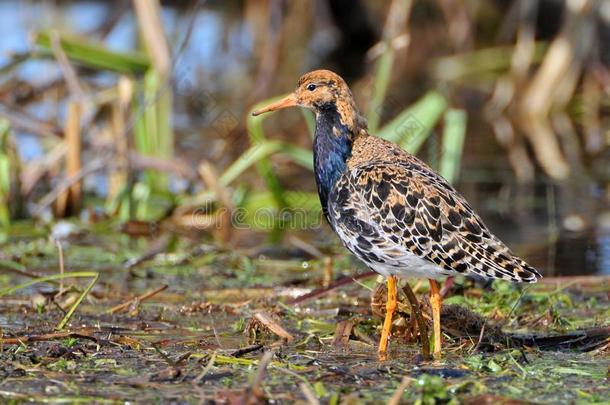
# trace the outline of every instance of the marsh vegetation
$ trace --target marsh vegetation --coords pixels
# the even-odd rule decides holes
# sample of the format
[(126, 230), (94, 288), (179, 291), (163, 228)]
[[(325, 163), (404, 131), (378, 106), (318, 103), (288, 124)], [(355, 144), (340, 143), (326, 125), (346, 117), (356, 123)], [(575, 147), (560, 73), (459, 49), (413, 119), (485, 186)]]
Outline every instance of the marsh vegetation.
[[(206, 403), (291, 402), (316, 403), (607, 403), (610, 392), (610, 122), (610, 22), (608, 4), (602, 1), (474, 1), (465, 6), (449, 1), (262, 1), (220, 2), (97, 1), (23, 2), (8, 0), (0, 6), (0, 401), (47, 403)], [(402, 292), (390, 360), (378, 363), (376, 348), (381, 313), (370, 305), (372, 295), (384, 296), (374, 275), (351, 259), (323, 220), (312, 176), (312, 118), (307, 111), (252, 118), (249, 112), (291, 89), (301, 72), (321, 66), (337, 70), (349, 81), (371, 131), (419, 155), (464, 194), (496, 234), (545, 274), (541, 283), (528, 287), (458, 279), (446, 295), (444, 313), (444, 358), (433, 362), (422, 358), (420, 338)], [(426, 283), (410, 280), (425, 314), (429, 313)]]

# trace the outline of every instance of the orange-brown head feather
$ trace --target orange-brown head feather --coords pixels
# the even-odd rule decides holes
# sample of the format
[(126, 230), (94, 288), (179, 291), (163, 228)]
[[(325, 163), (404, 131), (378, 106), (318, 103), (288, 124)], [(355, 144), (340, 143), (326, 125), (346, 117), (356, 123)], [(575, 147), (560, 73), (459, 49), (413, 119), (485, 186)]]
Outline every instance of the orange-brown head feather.
[(341, 122), (354, 134), (358, 134), (361, 130), (366, 129), (366, 120), (359, 113), (349, 87), (341, 77), (335, 73), (329, 70), (316, 70), (305, 74), (299, 79), (295, 91), (284, 99), (256, 111), (252, 114), (258, 115), (263, 113), (293, 106), (300, 106), (313, 110), (317, 115), (327, 109), (335, 109), (339, 114)]

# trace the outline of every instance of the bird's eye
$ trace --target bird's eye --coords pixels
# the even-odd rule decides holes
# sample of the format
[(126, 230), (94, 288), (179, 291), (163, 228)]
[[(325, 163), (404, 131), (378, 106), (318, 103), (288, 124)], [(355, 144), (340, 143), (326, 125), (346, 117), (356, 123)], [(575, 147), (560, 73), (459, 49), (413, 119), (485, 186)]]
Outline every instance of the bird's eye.
[(307, 90), (312, 91), (314, 91), (316, 89), (316, 85), (314, 84), (310, 84), (307, 86)]

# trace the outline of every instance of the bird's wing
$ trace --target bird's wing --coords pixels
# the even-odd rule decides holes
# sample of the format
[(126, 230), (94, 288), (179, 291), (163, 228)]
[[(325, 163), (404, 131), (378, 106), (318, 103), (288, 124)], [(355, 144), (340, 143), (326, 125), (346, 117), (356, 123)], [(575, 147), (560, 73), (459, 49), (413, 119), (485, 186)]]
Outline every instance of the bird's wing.
[(333, 226), (350, 239), (354, 249), (374, 260), (400, 261), (401, 252), (408, 252), (437, 265), (448, 273), (474, 274), (487, 278), (498, 278), (521, 282), (534, 282), (542, 276), (535, 269), (513, 254), (508, 247), (492, 234), (462, 196), (443, 179), (415, 157), (407, 161), (389, 162), (375, 161), (352, 168), (339, 179), (329, 199), (329, 218)]

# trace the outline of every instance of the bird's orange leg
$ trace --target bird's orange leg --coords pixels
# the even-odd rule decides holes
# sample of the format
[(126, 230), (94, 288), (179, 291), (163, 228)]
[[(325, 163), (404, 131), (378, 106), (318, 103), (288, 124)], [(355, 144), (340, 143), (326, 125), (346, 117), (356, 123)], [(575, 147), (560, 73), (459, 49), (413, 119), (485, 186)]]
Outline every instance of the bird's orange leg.
[(432, 310), (433, 319), (434, 335), (434, 349), (433, 354), (435, 358), (439, 358), (441, 353), (441, 327), (440, 320), (441, 298), (440, 291), (438, 283), (435, 280), (431, 279), (429, 280), (430, 286), (430, 299)]
[(397, 307), (397, 295), (396, 276), (389, 276), (387, 279), (387, 293), (386, 312), (378, 352), (380, 360), (386, 360), (386, 358), (388, 343), (391, 330), (393, 315)]

